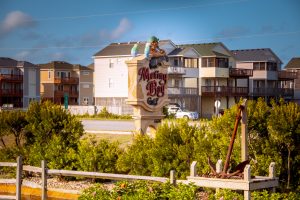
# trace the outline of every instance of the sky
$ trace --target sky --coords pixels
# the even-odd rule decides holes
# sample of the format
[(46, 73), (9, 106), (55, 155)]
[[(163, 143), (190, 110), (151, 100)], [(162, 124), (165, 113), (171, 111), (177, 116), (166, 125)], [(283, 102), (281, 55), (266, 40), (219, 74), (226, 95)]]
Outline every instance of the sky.
[(93, 55), (112, 42), (146, 41), (152, 34), (160, 39), (170, 39), (176, 44), (181, 44), (221, 42), (230, 50), (245, 49), (271, 48), (283, 62), (283, 68), (292, 57), (300, 57), (300, 0), (163, 0), (138, 0), (16, 0), (0, 0), (0, 57), (9, 57), (14, 59), (27, 61), (38, 64), (54, 61), (64, 61), (74, 64), (88, 65), (93, 62)]

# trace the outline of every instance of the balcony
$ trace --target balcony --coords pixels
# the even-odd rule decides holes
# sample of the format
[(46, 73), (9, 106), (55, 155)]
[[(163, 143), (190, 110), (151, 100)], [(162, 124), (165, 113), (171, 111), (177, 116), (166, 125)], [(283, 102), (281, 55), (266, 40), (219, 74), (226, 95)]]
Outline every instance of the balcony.
[(171, 75), (183, 75), (187, 72), (186, 71), (184, 67), (169, 67), (168, 70), (168, 74)]
[(294, 89), (292, 88), (253, 88), (253, 92), (252, 95), (255, 96), (293, 96), (294, 94)]
[(71, 77), (59, 78), (61, 77), (55, 77), (54, 79), (54, 83), (59, 84), (79, 84), (79, 78)]
[(0, 81), (15, 82), (22, 82), (23, 80), (23, 75), (19, 75), (7, 74), (0, 74)]
[(23, 90), (9, 89), (0, 89), (0, 94), (3, 98), (4, 96), (7, 97), (23, 97)]
[(223, 78), (229, 78), (229, 68), (213, 67), (204, 67), (200, 68), (200, 76), (203, 78), (216, 78), (214, 77)]
[(189, 96), (198, 95), (198, 89), (196, 88), (179, 87), (168, 87), (168, 95), (173, 96)]
[(248, 87), (238, 87), (220, 86), (202, 86), (201, 90), (202, 94), (202, 95), (207, 96), (248, 96), (249, 92), (249, 91)]
[(229, 72), (230, 77), (235, 77), (239, 78), (239, 77), (243, 78), (242, 77), (246, 78), (252, 76), (253, 76), (253, 70), (251, 69), (247, 69), (235, 68), (231, 68), (230, 67)]
[(278, 79), (283, 80), (290, 80), (297, 79), (297, 72), (285, 71), (278, 71)]

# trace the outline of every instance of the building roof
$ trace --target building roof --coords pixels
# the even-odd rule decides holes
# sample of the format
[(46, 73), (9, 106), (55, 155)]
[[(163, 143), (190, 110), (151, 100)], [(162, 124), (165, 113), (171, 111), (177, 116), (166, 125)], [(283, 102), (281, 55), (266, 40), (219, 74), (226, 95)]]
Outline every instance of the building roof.
[(282, 63), (282, 62), (276, 54), (269, 48), (263, 48), (259, 49), (250, 49), (236, 50), (232, 50), (233, 55), (236, 59), (237, 61), (248, 62), (267, 62), (271, 61), (272, 62), (276, 61)]
[(17, 66), (18, 62), (19, 61), (10, 58), (4, 57), (0, 57), (0, 66), (4, 67), (8, 67)]
[[(104, 56), (102, 57), (109, 56), (131, 56), (131, 50), (134, 45), (134, 44), (138, 44), (138, 54), (144, 54), (144, 51), (146, 42), (144, 41), (142, 42), (137, 42), (119, 43), (112, 43), (101, 50), (95, 54), (93, 55), (96, 56)], [(170, 42), (170, 40), (160, 40), (158, 45), (162, 45), (166, 43)]]
[(300, 69), (300, 57), (295, 57), (291, 59), (285, 67), (285, 69)]
[(91, 69), (89, 70), (94, 70), (94, 63), (92, 63), (88, 65), (87, 68)]
[(18, 61), (11, 58), (4, 57), (0, 57), (0, 66), (3, 67), (38, 67), (38, 66), (27, 61)]
[[(215, 51), (214, 48), (220, 45), (226, 49), (227, 51), (227, 49), (221, 42), (217, 42), (215, 43), (209, 43), (193, 44), (189, 44), (177, 45), (180, 47), (191, 47), (195, 49), (201, 56), (217, 56), (228, 57), (230, 56)], [(231, 53), (228, 49), (228, 53), (231, 54)]]
[(53, 61), (45, 64), (39, 64), (40, 68), (43, 69), (71, 69), (75, 66), (67, 62), (63, 61)]

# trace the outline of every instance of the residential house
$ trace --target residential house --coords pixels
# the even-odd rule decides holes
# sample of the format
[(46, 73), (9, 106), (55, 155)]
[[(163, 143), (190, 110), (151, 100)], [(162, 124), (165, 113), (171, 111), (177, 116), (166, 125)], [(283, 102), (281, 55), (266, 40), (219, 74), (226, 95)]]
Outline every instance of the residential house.
[[(188, 48), (193, 48), (198, 54), (198, 72), (193, 71), (189, 68), (185, 69), (191, 72), (188, 74), (194, 75), (193, 82), (187, 79), (185, 86), (189, 87), (197, 85), (198, 91), (200, 108), (198, 111), (201, 117), (210, 117), (214, 114), (219, 114), (215, 111), (221, 111), (230, 107), (237, 102), (240, 98), (248, 96), (249, 77), (252, 76), (252, 70), (242, 69), (236, 68), (235, 59), (232, 54), (223, 43), (218, 42), (216, 43), (188, 44), (178, 46)], [(220, 104), (218, 108), (214, 105), (217, 100)]]
[(27, 108), (32, 100), (39, 101), (40, 99), (40, 84), (39, 86), (40, 78), (40, 70), (38, 66), (26, 61), (18, 61), (10, 58), (6, 58), (2, 57), (0, 60), (0, 107), (23, 108)]
[(296, 76), (294, 81), (294, 85), (291, 81), (289, 84), (289, 85), (292, 84), (292, 86), (290, 86), (294, 88), (294, 101), (300, 104), (300, 57), (295, 57), (291, 59), (285, 67), (285, 70), (288, 72), (292, 72)]
[(287, 100), (291, 100), (293, 97), (293, 88), (291, 84), (286, 84), (288, 80), (288, 82), (293, 82), (295, 78), (295, 73), (291, 73), (281, 70), (282, 61), (278, 57), (271, 49), (267, 48), (261, 49), (254, 49), (236, 50), (232, 50), (232, 52), (237, 61), (237, 68), (252, 69), (253, 71), (253, 75), (250, 79), (249, 90), (249, 97), (252, 99), (256, 99), (259, 97), (264, 97), (268, 102), (271, 98), (278, 99), (280, 96)]
[(55, 61), (45, 64), (40, 64), (41, 72), (41, 85), (40, 89), (41, 95), (42, 100), (49, 100), (57, 104), (64, 104), (65, 99), (69, 100), (68, 101), (68, 105), (89, 105), (93, 104), (93, 69), (79, 65), (74, 65), (66, 62), (60, 61)]

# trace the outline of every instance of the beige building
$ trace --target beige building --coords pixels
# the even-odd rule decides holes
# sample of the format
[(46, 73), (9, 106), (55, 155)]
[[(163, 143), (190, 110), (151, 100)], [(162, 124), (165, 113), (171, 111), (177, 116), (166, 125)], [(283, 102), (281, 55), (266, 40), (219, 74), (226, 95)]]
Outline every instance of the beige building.
[(250, 79), (249, 90), (249, 97), (253, 99), (257, 99), (259, 97), (264, 97), (268, 102), (271, 98), (276, 99), (281, 97), (287, 100), (292, 100), (294, 95), (293, 83), (296, 76), (295, 72), (290, 72), (281, 70), (282, 61), (278, 57), (271, 49), (267, 48), (261, 49), (253, 49), (237, 50), (233, 50), (232, 52), (236, 59), (238, 68), (249, 69), (253, 69), (253, 75)]
[(288, 83), (293, 85), (290, 87), (294, 87), (294, 101), (300, 104), (300, 57), (295, 57), (291, 59), (285, 67), (285, 70), (290, 73), (291, 72), (296, 76), (295, 79), (294, 84), (290, 82), (291, 83)]
[(49, 100), (57, 104), (64, 104), (65, 97), (67, 97), (69, 105), (89, 105), (93, 104), (93, 69), (79, 65), (74, 65), (66, 62), (55, 61), (45, 64), (40, 64), (41, 72), (41, 87), (40, 85), (41, 99), (44, 100)]
[(40, 69), (37, 65), (24, 61), (17, 61), (13, 59), (9, 58), (0, 58), (0, 107), (21, 108), (27, 108), (32, 100), (36, 101), (40, 101), (40, 84), (39, 86), (40, 78)]

